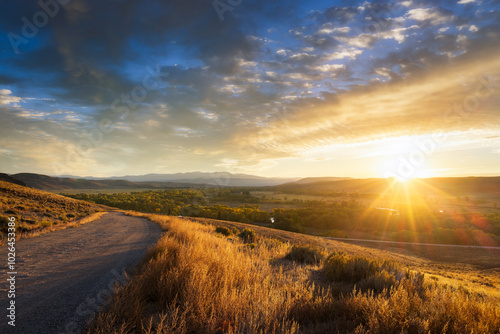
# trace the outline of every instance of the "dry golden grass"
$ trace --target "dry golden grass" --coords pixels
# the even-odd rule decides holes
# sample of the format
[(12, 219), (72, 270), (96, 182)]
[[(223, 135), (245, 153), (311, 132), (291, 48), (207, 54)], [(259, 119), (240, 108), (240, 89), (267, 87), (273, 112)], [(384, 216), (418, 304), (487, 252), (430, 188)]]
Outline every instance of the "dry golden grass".
[(16, 217), (17, 239), (24, 238), (28, 238), (53, 231), (63, 229), (69, 227), (74, 227), (97, 219), (110, 209), (106, 207), (72, 199), (62, 196), (14, 184), (8, 182), (0, 181), (0, 245), (4, 243), (4, 239), (7, 225), (7, 217)]
[(379, 244), (367, 242), (336, 241), (309, 235), (233, 222), (202, 218), (184, 218), (201, 223), (240, 229), (249, 227), (255, 230), (259, 235), (280, 240), (295, 245), (307, 244), (329, 252), (340, 251), (353, 255), (368, 256), (374, 258), (387, 258), (413, 270), (424, 272), (428, 276), (433, 276), (441, 283), (456, 286), (462, 285), (473, 291), (487, 295), (500, 296), (500, 250), (469, 248), (418, 246), (395, 246), (388, 244)]
[(72, 221), (65, 224), (49, 225), (42, 228), (37, 229), (26, 232), (16, 235), (17, 240), (21, 239), (32, 238), (40, 235), (59, 230), (69, 228), (73, 228), (97, 220), (107, 213), (107, 211), (102, 211), (100, 212), (96, 212), (89, 215), (85, 217)]
[[(461, 288), (445, 286), (416, 272), (407, 271), (407, 275), (398, 276), (387, 261), (377, 268), (368, 261), (366, 274), (345, 282), (345, 275), (326, 278), (325, 269), (329, 262), (307, 265), (284, 258), (292, 249), (291, 244), (257, 234), (251, 248), (242, 238), (232, 235), (227, 237), (215, 232), (215, 227), (167, 216), (143, 215), (160, 224), (166, 232), (155, 247), (151, 249), (128, 284), (116, 292), (108, 308), (97, 315), (87, 333), (472, 333), (498, 333), (500, 329), (500, 305), (498, 299), (474, 293)], [(387, 281), (385, 275), (395, 275), (389, 287), (378, 293), (373, 292), (378, 280)], [(352, 265), (351, 257), (345, 256), (346, 261), (335, 262), (347, 272)], [(371, 277), (372, 281), (365, 282), (362, 290), (355, 288), (356, 280)], [(331, 255), (343, 257), (344, 252)], [(355, 270), (366, 270), (362, 265)]]

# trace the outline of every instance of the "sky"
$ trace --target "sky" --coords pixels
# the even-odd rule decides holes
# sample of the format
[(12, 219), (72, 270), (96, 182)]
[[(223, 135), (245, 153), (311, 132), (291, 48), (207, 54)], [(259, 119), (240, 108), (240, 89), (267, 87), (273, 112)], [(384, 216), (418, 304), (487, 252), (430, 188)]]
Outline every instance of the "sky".
[(214, 0), (169, 1), (149, 0), (43, 0), (7, 2), (0, 15), (0, 171), (8, 173), (29, 172), (52, 175), (103, 176), (201, 171), (224, 171), (278, 177), (332, 176), (371, 177), (500, 176), (500, 0), (419, 1), (371, 1)]

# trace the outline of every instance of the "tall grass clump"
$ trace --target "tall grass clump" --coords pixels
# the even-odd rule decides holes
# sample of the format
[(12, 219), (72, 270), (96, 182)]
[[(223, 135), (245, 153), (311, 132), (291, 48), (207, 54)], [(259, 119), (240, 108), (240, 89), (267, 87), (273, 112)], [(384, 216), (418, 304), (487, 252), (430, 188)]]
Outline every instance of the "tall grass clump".
[(298, 262), (308, 264), (318, 264), (324, 260), (325, 254), (323, 251), (315, 247), (308, 245), (293, 245), (289, 253), (284, 257), (287, 259)]
[(366, 279), (378, 273), (385, 272), (394, 274), (398, 274), (400, 270), (394, 262), (386, 260), (372, 259), (362, 256), (356, 256), (347, 254), (343, 252), (333, 252), (326, 260), (324, 268), (325, 268), (325, 274), (327, 279), (331, 281), (339, 281), (358, 282), (364, 279)]
[(252, 243), (256, 241), (256, 236), (255, 231), (251, 229), (246, 228), (242, 230), (238, 235), (244, 242), (248, 243)]

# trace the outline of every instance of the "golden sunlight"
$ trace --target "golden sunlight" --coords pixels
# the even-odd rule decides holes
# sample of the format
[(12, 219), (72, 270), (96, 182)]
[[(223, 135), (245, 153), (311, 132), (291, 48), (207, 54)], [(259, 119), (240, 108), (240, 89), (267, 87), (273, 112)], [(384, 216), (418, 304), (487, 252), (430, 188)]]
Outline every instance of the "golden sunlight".
[(434, 176), (430, 168), (433, 150), (429, 150), (421, 144), (427, 139), (423, 136), (401, 136), (387, 139), (378, 143), (372, 154), (374, 156), (379, 157), (379, 162), (377, 167), (378, 173), (381, 177), (392, 177), (401, 182), (406, 182), (414, 178), (426, 178)]

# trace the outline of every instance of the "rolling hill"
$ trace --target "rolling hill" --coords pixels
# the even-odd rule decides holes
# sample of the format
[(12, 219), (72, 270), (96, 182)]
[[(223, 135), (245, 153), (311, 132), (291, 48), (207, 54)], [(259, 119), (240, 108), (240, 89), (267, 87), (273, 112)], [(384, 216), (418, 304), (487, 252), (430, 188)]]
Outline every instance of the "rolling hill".
[(30, 173), (20, 173), (12, 175), (12, 177), (21, 181), (32, 188), (48, 191), (62, 191), (78, 189), (145, 189), (143, 188), (159, 189), (181, 187), (189, 187), (193, 184), (188, 184), (169, 182), (134, 182), (126, 180), (111, 180), (107, 179), (101, 180), (97, 179), (93, 180), (78, 178), (62, 178)]
[(78, 222), (86, 217), (98, 215), (102, 212), (114, 209), (104, 206), (73, 199), (47, 192), (15, 184), (10, 182), (0, 181), (0, 244), (7, 231), (8, 217), (16, 217), (16, 228), (18, 235), (27, 234), (36, 234), (45, 231), (64, 228), (65, 227)]
[(23, 182), (12, 177), (7, 174), (3, 173), (0, 173), (0, 181), (3, 181), (19, 185), (24, 186), (26, 186), (27, 185)]
[(224, 172), (212, 173), (193, 172), (191, 173), (163, 174), (153, 174), (134, 176), (114, 177), (101, 179), (92, 177), (83, 178), (77, 177), (54, 177), (45, 175), (30, 173), (20, 173), (12, 175), (5, 175), (20, 181), (29, 186), (38, 189), (49, 191), (65, 191), (77, 189), (151, 189), (180, 188), (198, 186), (216, 187), (219, 186), (272, 186), (288, 182), (296, 179), (266, 178), (257, 176), (242, 174), (233, 174)]

